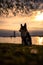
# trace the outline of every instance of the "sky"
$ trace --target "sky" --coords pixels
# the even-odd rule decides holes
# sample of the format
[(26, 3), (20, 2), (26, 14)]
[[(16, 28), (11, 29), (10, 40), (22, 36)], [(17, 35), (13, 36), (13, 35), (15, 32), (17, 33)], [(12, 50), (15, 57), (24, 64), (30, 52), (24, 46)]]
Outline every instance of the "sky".
[[(12, 0), (12, 3), (11, 0), (3, 0), (3, 3), (2, 0), (0, 0), (1, 5), (0, 5), (0, 29), (6, 29), (6, 30), (19, 30), (20, 29), (20, 24), (23, 24), (24, 25), (25, 22), (27, 25), (28, 30), (43, 30), (43, 0), (19, 0), (19, 2), (17, 2), (17, 0)], [(10, 2), (11, 4), (10, 5), (8, 4), (6, 4)], [(6, 1), (9, 1), (6, 3)], [(13, 8), (12, 5), (13, 5)], [(22, 5), (24, 5), (22, 6)], [(18, 3), (19, 3), (19, 4)], [(9, 6), (8, 6), (9, 5)], [(9, 6), (10, 6), (10, 7)]]

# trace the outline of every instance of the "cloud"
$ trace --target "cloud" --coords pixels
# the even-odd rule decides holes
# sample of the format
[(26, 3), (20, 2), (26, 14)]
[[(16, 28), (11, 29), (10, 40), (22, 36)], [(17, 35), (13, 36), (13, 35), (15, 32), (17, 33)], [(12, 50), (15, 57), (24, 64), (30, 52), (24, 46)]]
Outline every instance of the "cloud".
[(1, 21), (0, 20), (0, 24), (3, 24), (5, 22)]
[[(0, 12), (1, 10), (4, 15), (6, 15), (4, 14), (9, 15), (10, 12), (9, 11), (10, 9), (13, 14), (15, 16), (19, 14), (22, 15), (26, 14), (27, 16), (30, 12), (31, 14), (31, 11), (38, 10), (42, 10), (43, 8), (43, 0), (18, 0), (20, 1), (16, 0), (1, 0), (3, 1), (1, 5), (1, 7), (4, 9), (0, 10)], [(0, 0), (0, 2), (1, 2), (1, 1)], [(4, 11), (5, 11), (5, 12), (4, 13)]]

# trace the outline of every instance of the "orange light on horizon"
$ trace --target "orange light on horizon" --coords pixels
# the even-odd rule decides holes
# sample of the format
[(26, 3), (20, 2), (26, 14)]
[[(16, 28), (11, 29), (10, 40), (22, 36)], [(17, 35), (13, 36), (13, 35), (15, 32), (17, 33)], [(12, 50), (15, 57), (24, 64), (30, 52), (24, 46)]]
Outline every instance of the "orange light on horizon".
[(10, 18), (10, 16), (6, 17), (0, 17), (0, 29), (4, 29), (13, 30), (19, 30), (20, 29), (20, 25), (26, 23), (27, 25), (28, 30), (43, 30), (43, 11), (42, 10), (40, 11), (36, 10), (38, 11), (33, 11), (28, 14), (30, 15), (23, 16), (19, 15), (15, 16), (11, 16)]

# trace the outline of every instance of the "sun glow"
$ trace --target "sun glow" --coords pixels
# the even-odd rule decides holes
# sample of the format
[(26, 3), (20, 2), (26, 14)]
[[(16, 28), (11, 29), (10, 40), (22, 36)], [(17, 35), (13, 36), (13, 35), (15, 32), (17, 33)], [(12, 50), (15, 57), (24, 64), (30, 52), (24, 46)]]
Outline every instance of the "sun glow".
[(43, 12), (38, 11), (36, 17), (35, 15), (35, 20), (38, 21), (43, 21)]
[(42, 45), (43, 39), (42, 37), (39, 37), (39, 45)]

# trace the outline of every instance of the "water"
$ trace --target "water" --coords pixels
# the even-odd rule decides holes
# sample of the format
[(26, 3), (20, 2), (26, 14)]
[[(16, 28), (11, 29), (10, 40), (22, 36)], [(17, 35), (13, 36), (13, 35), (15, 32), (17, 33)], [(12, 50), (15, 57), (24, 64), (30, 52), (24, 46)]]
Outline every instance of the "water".
[[(14, 37), (16, 38), (12, 37), (0, 37), (0, 43), (12, 43), (17, 44), (21, 44), (21, 37)], [(32, 44), (37, 45), (43, 45), (43, 37), (41, 37), (35, 36), (37, 37), (32, 37)]]

